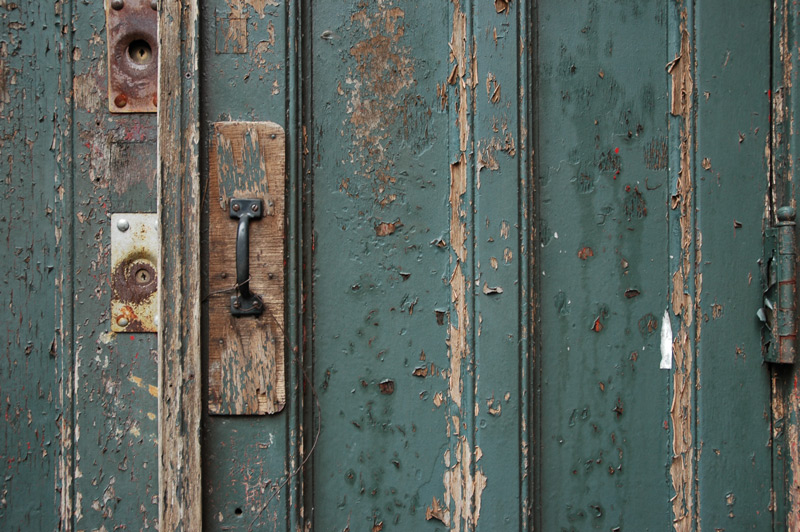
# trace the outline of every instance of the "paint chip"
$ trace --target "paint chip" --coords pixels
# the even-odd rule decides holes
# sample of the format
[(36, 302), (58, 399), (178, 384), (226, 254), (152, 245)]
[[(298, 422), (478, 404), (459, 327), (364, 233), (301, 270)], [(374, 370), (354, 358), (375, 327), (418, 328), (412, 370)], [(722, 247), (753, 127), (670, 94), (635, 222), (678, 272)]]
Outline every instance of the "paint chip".
[(393, 394), (395, 389), (395, 385), (394, 381), (390, 379), (387, 379), (380, 382), (379, 386), (381, 393), (385, 395), (389, 395)]
[(376, 236), (381, 237), (390, 235), (394, 233), (398, 227), (402, 227), (402, 225), (399, 221), (392, 223), (382, 222), (375, 226), (375, 230)]
[(449, 527), (449, 510), (441, 505), (441, 503), (433, 496), (432, 505), (426, 508), (426, 520), (436, 519)]
[(482, 289), (484, 294), (488, 295), (497, 294), (501, 294), (504, 292), (503, 291), (502, 287), (498, 286), (496, 287), (492, 287), (488, 286), (488, 283), (484, 282), (483, 289)]
[(668, 310), (665, 310), (664, 315), (662, 320), (661, 339), (660, 343), (661, 355), (660, 369), (672, 369), (672, 360), (673, 356), (672, 352), (673, 336)]

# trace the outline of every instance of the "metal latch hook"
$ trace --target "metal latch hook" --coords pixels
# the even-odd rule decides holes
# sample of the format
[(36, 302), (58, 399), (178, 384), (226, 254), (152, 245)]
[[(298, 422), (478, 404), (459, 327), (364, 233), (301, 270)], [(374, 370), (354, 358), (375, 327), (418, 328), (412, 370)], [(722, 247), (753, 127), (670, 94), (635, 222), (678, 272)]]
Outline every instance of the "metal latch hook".
[(231, 297), (231, 314), (235, 316), (259, 316), (263, 311), (263, 302), (260, 296), (253, 293), (250, 289), (249, 256), (249, 226), (251, 220), (263, 218), (262, 199), (231, 199), (229, 211), (230, 217), (238, 220), (238, 224), (236, 240), (236, 282), (237, 294)]

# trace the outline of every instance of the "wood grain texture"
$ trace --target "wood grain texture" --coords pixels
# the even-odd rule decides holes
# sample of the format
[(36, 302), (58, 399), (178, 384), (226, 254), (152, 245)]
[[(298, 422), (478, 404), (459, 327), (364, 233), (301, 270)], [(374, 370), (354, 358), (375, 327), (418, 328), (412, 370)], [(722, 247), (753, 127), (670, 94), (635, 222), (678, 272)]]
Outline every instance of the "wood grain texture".
[(159, 343), (159, 528), (162, 532), (178, 530), (202, 530), (201, 461), (200, 445), (201, 391), (199, 228), (200, 194), (198, 166), (198, 93), (194, 76), (197, 71), (198, 51), (198, 6), (196, 0), (161, 1), (159, 17), (159, 44), (162, 51), (159, 58), (158, 169), (158, 210), (161, 232), (159, 303), (160, 320)]
[[(209, 187), (211, 200), (209, 210), (209, 376), (208, 403), (209, 413), (230, 415), (271, 414), (281, 411), (285, 404), (284, 349), (284, 259), (285, 135), (281, 126), (268, 122), (229, 122), (215, 124), (209, 158)], [(230, 303), (236, 279), (236, 238), (238, 221), (229, 217), (228, 204), (233, 199), (262, 199), (265, 217), (250, 224), (250, 289), (264, 300), (265, 310), (260, 316), (231, 316)]]

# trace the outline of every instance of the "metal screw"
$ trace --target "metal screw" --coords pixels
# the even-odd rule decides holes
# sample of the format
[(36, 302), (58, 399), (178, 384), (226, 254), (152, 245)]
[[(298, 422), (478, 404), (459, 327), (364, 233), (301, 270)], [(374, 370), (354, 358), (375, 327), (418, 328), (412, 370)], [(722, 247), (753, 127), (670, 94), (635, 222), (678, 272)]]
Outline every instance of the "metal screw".
[(253, 204), (251, 207), (251, 209), (253, 212), (257, 212), (259, 210), (259, 206), (257, 204)]
[(120, 94), (115, 97), (114, 103), (118, 108), (122, 108), (126, 106), (128, 100), (126, 95), (124, 94)]
[(125, 219), (124, 218), (120, 218), (117, 222), (117, 227), (119, 231), (124, 232), (128, 230), (130, 226), (129, 222)]
[(274, 139), (272, 140), (276, 139), (277, 135), (275, 134), (271, 134), (271, 139)]
[(158, 4), (157, 0), (151, 0), (150, 5), (153, 10), (157, 10), (158, 6)]
[(111, 0), (111, 7), (115, 10), (121, 10), (124, 6), (124, 0)]
[(232, 206), (232, 210), (236, 212), (238, 212), (240, 209), (240, 205), (237, 203), (236, 203)]
[(126, 327), (129, 323), (127, 319), (123, 317), (119, 317), (121, 318), (118, 318), (117, 322), (120, 327)]

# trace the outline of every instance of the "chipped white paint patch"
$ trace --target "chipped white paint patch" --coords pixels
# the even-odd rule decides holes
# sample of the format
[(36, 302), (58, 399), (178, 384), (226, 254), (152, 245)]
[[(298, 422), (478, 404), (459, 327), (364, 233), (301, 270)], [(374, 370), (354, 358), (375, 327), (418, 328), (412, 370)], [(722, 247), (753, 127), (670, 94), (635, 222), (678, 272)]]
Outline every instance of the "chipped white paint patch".
[(662, 319), (662, 323), (660, 339), (660, 348), (661, 354), (660, 369), (671, 369), (672, 365), (673, 351), (672, 353), (673, 336), (670, 318), (668, 310), (665, 310), (664, 315)]

